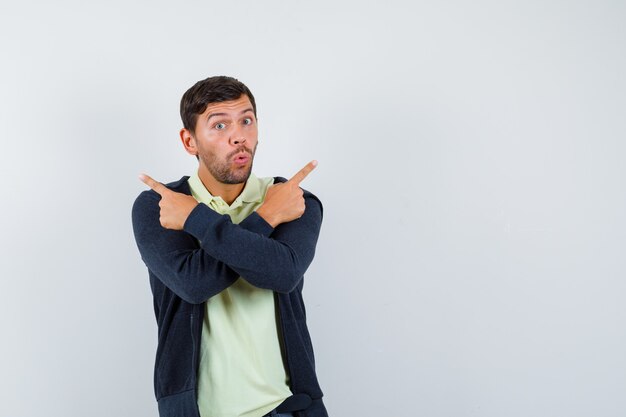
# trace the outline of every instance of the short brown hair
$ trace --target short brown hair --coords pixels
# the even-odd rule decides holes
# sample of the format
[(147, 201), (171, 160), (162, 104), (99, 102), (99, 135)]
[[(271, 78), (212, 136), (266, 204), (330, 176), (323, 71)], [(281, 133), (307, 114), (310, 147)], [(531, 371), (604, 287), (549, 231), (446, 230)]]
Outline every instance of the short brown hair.
[(208, 105), (212, 103), (236, 100), (245, 94), (249, 99), (252, 105), (254, 114), (256, 118), (256, 105), (254, 97), (248, 88), (241, 82), (234, 78), (226, 76), (215, 76), (199, 81), (186, 91), (182, 97), (180, 105), (180, 113), (184, 127), (194, 134), (198, 116), (205, 111)]

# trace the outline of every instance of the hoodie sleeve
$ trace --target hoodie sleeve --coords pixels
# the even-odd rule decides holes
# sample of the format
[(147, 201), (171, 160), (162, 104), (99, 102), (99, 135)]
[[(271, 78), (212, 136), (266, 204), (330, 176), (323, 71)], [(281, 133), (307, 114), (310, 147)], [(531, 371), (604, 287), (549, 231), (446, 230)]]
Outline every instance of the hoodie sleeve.
[[(160, 197), (156, 192), (149, 190), (141, 193), (134, 202), (132, 210), (132, 220), (134, 235), (142, 260), (150, 271), (166, 286), (185, 301), (194, 304), (202, 303), (231, 285), (239, 278), (240, 274), (201, 248), (196, 238), (186, 232), (167, 229), (161, 226), (159, 218), (160, 214), (159, 202)], [(274, 230), (261, 219), (251, 219), (242, 228), (246, 227), (249, 233), (259, 233), (268, 236)]]
[(274, 229), (255, 212), (238, 225), (231, 222), (229, 216), (218, 214), (202, 203), (196, 206), (186, 221), (183, 230), (197, 238), (204, 252), (217, 260), (224, 262), (230, 268), (254, 286), (283, 293), (291, 292), (297, 287), (313, 259), (322, 221), (323, 210), (321, 202), (312, 194), (305, 191), (305, 212), (300, 218), (290, 222), (281, 224)]

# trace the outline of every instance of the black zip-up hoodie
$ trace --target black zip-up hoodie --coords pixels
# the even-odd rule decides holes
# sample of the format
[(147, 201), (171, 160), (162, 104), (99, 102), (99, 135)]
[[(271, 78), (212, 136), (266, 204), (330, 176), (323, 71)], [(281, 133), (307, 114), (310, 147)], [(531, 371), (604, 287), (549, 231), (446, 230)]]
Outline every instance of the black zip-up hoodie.
[[(135, 237), (142, 259), (148, 268), (158, 329), (158, 340), (154, 376), (154, 389), (161, 417), (199, 417), (197, 402), (197, 382), (200, 342), (205, 301), (234, 283), (241, 276), (254, 286), (274, 291), (277, 302), (284, 362), (290, 378), (290, 388), (294, 394), (306, 394), (313, 400), (306, 410), (293, 412), (296, 417), (328, 417), (315, 372), (313, 350), (306, 322), (306, 313), (302, 297), (303, 275), (313, 259), (322, 220), (322, 204), (312, 193), (304, 192), (306, 210), (301, 218), (273, 228), (255, 212), (238, 224), (233, 224), (228, 215), (221, 215), (202, 203), (197, 205), (186, 220), (183, 231), (167, 230), (160, 225), (159, 194), (149, 189), (138, 196), (132, 208), (132, 220)], [(169, 189), (189, 195), (188, 175), (166, 185)], [(285, 182), (284, 178), (276, 177), (274, 182)]]

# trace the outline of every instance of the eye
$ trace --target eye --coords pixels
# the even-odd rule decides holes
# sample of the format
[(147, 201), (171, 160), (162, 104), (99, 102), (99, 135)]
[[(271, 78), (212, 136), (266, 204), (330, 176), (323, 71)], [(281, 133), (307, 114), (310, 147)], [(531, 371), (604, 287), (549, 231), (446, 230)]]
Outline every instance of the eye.
[(249, 125), (252, 124), (252, 119), (250, 118), (246, 118), (243, 120), (243, 124), (245, 125)]
[(226, 128), (226, 124), (224, 123), (217, 123), (214, 127), (218, 130), (222, 130)]

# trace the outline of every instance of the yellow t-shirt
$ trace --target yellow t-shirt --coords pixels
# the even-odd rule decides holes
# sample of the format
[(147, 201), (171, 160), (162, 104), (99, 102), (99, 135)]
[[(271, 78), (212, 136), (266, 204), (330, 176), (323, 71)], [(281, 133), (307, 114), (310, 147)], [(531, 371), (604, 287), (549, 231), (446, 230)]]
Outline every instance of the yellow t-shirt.
[[(202, 333), (198, 377), (198, 405), (201, 417), (261, 417), (276, 407), (291, 394), (281, 352), (274, 295), (273, 291), (254, 287), (241, 276), (233, 285), (206, 301)], [(251, 173), (242, 192), (230, 206), (219, 196), (215, 197), (210, 194), (196, 173), (188, 179), (192, 194), (196, 200), (207, 205), (220, 214), (229, 214), (233, 223), (239, 223), (261, 205), (268, 187), (273, 183), (273, 178), (258, 178)]]

